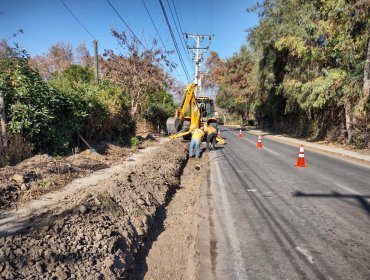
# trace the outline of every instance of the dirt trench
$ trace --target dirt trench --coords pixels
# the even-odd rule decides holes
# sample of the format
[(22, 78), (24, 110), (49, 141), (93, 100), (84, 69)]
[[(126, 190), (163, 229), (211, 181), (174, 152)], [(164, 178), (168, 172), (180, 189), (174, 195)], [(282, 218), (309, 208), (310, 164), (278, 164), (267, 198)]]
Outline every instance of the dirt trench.
[[(198, 159), (191, 158), (187, 163), (181, 178), (180, 188), (177, 189), (170, 202), (160, 214), (156, 225), (151, 233), (150, 238), (141, 252), (138, 257), (138, 263), (132, 279), (167, 279), (176, 280), (185, 279), (189, 280), (196, 279), (201, 279), (199, 276), (201, 271), (198, 249), (198, 235), (200, 219), (203, 218), (198, 214), (201, 210), (200, 196), (202, 196), (207, 184), (208, 168), (206, 164), (207, 155), (203, 154), (202, 158)], [(195, 168), (196, 165), (200, 165), (200, 169)]]
[[(134, 164), (128, 165), (121, 172), (117, 172), (107, 179), (83, 189), (71, 196), (69, 202), (57, 209), (52, 210), (33, 220), (34, 226), (21, 233), (0, 238), (0, 279), (122, 279), (152, 277), (152, 260), (148, 248), (154, 247), (153, 238), (163, 239), (159, 234), (170, 227), (168, 223), (176, 223), (176, 216), (182, 216), (179, 222), (184, 221), (187, 211), (193, 211), (197, 195), (197, 182), (201, 172), (193, 173), (195, 160), (191, 158), (189, 167), (184, 169), (187, 162), (187, 143), (176, 141), (169, 141)], [(195, 237), (193, 231), (195, 223), (180, 226), (189, 229), (188, 237), (179, 242), (189, 249), (188, 254), (195, 254), (191, 247)], [(190, 181), (194, 181), (193, 189), (186, 187), (189, 182), (180, 181), (181, 175), (185, 172), (188, 178), (196, 174)], [(182, 205), (169, 206), (170, 198), (176, 193), (174, 199), (181, 196)], [(163, 269), (168, 277), (163, 274), (152, 279), (186, 279), (173, 277)], [(175, 247), (179, 240), (174, 235), (172, 241)], [(173, 217), (165, 222), (165, 215)], [(186, 230), (177, 236), (183, 238)], [(181, 254), (185, 259), (189, 259), (187, 254)], [(180, 195), (186, 189), (185, 196)], [(160, 258), (165, 261), (164, 254)]]

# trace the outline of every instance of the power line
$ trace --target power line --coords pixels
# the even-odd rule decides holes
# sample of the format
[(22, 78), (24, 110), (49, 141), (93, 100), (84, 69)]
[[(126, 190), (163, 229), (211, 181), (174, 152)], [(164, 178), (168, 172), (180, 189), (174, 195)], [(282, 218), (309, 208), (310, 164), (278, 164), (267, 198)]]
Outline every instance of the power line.
[(130, 27), (125, 21), (114, 7), (110, 1), (108, 0), (106, 0), (121, 20), (129, 30), (134, 37), (139, 43), (141, 45), (142, 45), (145, 50), (148, 51), (148, 49), (141, 41), (136, 35)]
[(180, 51), (175, 37), (169, 21), (168, 18), (167, 14), (163, 5), (162, 0), (159, 0), (160, 5), (168, 27), (177, 52), (182, 66), (187, 77), (188, 82), (190, 83), (190, 77), (188, 72), (185, 66), (185, 64)]
[[(176, 30), (182, 46), (187, 58), (190, 65), (192, 66), (191, 58), (190, 57), (187, 51), (183, 41), (182, 31), (181, 26), (179, 21), (178, 21), (180, 26), (181, 31), (181, 35), (180, 33), (175, 19), (169, 2), (170, 1), (166, 0), (171, 14), (173, 20), (175, 24)], [(173, 6), (174, 4), (173, 0), (172, 0)], [(178, 19), (178, 17), (176, 18)], [(175, 9), (175, 6), (174, 7)], [(176, 14), (177, 16), (177, 13)]]
[[(174, 9), (175, 13), (180, 29), (182, 35), (186, 34), (183, 31), (178, 15), (176, 7), (173, 0), (172, 1), (172, 2)], [(186, 43), (183, 37), (184, 36), (180, 37), (184, 40), (184, 44), (186, 45)], [(191, 62), (192, 60), (189, 55), (188, 53), (187, 53), (190, 60)], [(192, 63), (191, 64), (192, 66)]]
[[(171, 63), (175, 65), (175, 64), (171, 58), (170, 54), (169, 53), (166, 48), (161, 36), (160, 35), (160, 34), (157, 27), (156, 26), (152, 17), (144, 1), (145, 0), (141, 0), (151, 21), (151, 22), (155, 29), (158, 37), (161, 42), (166, 53), (168, 53), (169, 58)], [(177, 73), (179, 77), (180, 75), (176, 67), (174, 68)]]
[(95, 36), (90, 32), (89, 31), (82, 23), (74, 14), (65, 3), (63, 0), (60, 0), (61, 2), (67, 10), (72, 16), (80, 25), (94, 40), (96, 40)]

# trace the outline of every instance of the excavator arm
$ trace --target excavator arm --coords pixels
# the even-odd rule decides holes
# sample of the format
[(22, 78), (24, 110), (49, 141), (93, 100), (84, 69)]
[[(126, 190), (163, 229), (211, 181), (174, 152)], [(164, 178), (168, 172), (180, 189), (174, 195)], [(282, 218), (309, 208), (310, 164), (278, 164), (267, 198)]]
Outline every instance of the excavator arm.
[[(194, 128), (199, 127), (200, 117), (200, 112), (195, 97), (195, 83), (190, 83), (187, 87), (185, 93), (184, 100), (183, 98), (182, 104), (176, 112), (176, 116), (167, 120), (166, 124), (168, 133), (172, 135), (169, 137), (173, 139), (189, 135)], [(185, 126), (184, 123), (185, 121), (190, 122), (190, 126)], [(185, 117), (188, 107), (189, 109), (190, 115)]]

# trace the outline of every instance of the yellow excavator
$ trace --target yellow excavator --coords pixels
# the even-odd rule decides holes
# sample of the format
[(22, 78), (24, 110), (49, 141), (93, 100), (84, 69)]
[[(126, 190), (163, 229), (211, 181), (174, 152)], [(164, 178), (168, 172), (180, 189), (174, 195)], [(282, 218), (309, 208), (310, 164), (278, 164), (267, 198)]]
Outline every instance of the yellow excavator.
[[(196, 87), (194, 83), (190, 83), (186, 89), (184, 98), (181, 105), (176, 112), (175, 117), (169, 118), (166, 123), (167, 131), (172, 139), (182, 137), (185, 139), (191, 139), (191, 133), (195, 128), (199, 128), (206, 124), (217, 126), (217, 119), (215, 118), (214, 103), (212, 99), (208, 97), (195, 97), (195, 87)], [(216, 139), (218, 144), (225, 144), (225, 140), (219, 134)]]

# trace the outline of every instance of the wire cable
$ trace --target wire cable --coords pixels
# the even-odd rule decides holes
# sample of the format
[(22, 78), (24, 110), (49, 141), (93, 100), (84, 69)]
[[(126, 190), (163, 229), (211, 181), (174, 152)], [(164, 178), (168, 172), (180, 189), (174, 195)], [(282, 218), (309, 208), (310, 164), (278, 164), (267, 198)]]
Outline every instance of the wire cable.
[[(155, 29), (158, 37), (166, 53), (167, 53), (171, 63), (174, 65), (176, 65), (173, 61), (169, 53), (166, 48), (161, 36), (160, 35), (158, 28), (157, 28), (153, 19), (144, 1), (145, 0), (141, 0), (151, 21), (151, 22)], [(175, 66), (175, 70), (178, 75), (179, 77), (180, 75), (177, 68)]]
[(72, 16), (79, 24), (94, 40), (96, 40), (95, 36), (90, 32), (89, 31), (82, 23), (74, 14), (70, 9), (65, 3), (63, 0), (60, 0), (63, 5)]
[(190, 77), (188, 72), (185, 66), (185, 64), (180, 51), (175, 37), (166, 12), (162, 2), (162, 0), (159, 0), (160, 5), (164, 16), (166, 20), (166, 23), (170, 32), (172, 40), (173, 40), (174, 44), (175, 47), (181, 63), (183, 69), (186, 75), (188, 81), (190, 84)]
[[(180, 23), (178, 20), (180, 27), (181, 33), (179, 31), (175, 18), (173, 14), (172, 9), (168, 0), (166, 0), (171, 14), (173, 20), (175, 24), (176, 29), (178, 36), (180, 39), (181, 44), (183, 48), (189, 63), (191, 66), (193, 65), (191, 61), (191, 59), (184, 44), (184, 39), (182, 35), (183, 34)], [(175, 8), (173, 0), (172, 1), (172, 3), (174, 7)], [(176, 18), (178, 19), (178, 17)], [(176, 13), (176, 10), (175, 11)], [(177, 13), (176, 14), (177, 16)]]
[(142, 45), (145, 50), (148, 51), (148, 49), (141, 41), (136, 35), (130, 27), (115, 8), (109, 0), (106, 0), (108, 3), (118, 16), (128, 29), (134, 37), (139, 43), (141, 45)]
[[(174, 9), (175, 13), (180, 29), (182, 35), (186, 34), (185, 33), (185, 31), (184, 33), (179, 19), (176, 7), (173, 0), (172, 1), (172, 2)], [(185, 45), (186, 45), (186, 42), (184, 38), (182, 37), (183, 40)], [(192, 60), (190, 56), (188, 52), (188, 56), (190, 59), (191, 62)], [(193, 65), (192, 62), (191, 65)]]

